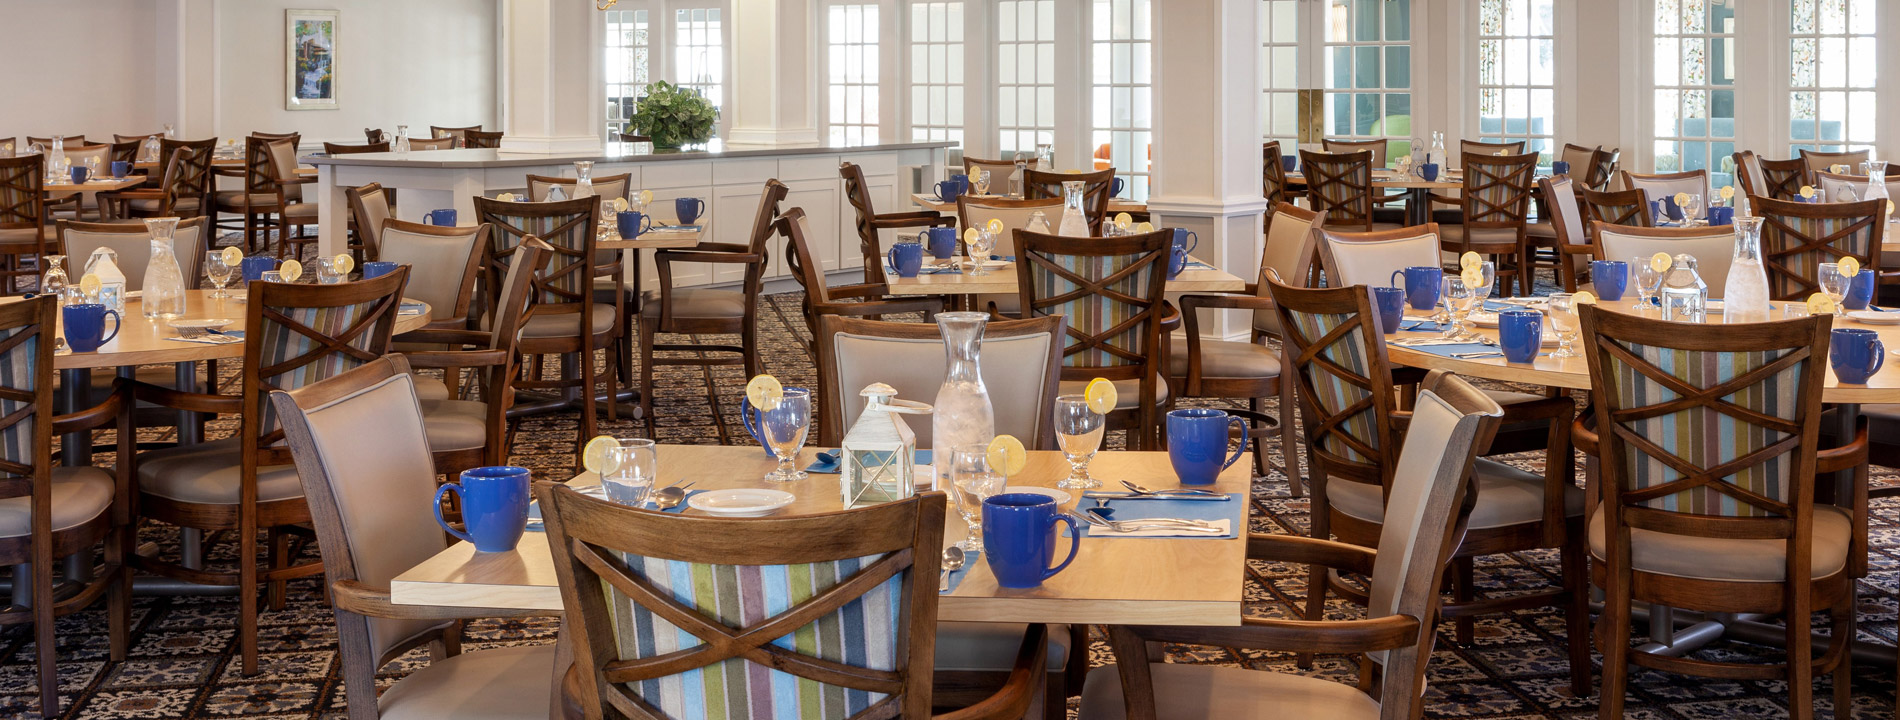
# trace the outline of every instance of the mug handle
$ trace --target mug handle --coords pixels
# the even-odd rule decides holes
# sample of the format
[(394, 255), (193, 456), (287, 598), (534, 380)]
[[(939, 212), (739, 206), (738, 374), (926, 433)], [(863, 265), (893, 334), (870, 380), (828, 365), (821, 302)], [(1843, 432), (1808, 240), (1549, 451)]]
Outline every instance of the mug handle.
[(1884, 358), (1885, 354), (1883, 342), (1877, 339), (1873, 341), (1874, 357), (1874, 361), (1871, 368), (1867, 371), (1869, 376), (1877, 373), (1884, 365)]
[(650, 215), (642, 214), (642, 218), (641, 225), (639, 229), (639, 234), (644, 234), (651, 231), (652, 225), (652, 218)]
[(1399, 277), (1403, 274), (1404, 270), (1395, 270), (1391, 275), (1389, 282), (1389, 287), (1400, 288), (1405, 286), (1400, 284)]
[(433, 506), (433, 513), (440, 526), (448, 533), (462, 540), (473, 543), (474, 539), (466, 532), (453, 528), (444, 518), (442, 511), (442, 501), (445, 494), (451, 491), (455, 492), (459, 500), (464, 497), (462, 487), (456, 483), (446, 483), (438, 489)]
[(1072, 541), (1068, 556), (1059, 564), (1053, 568), (1045, 569), (1042, 577), (1045, 581), (1055, 576), (1068, 567), (1077, 555), (1082, 534), (1078, 524), (1073, 516), (1065, 513), (1057, 513), (1050, 518), (1052, 527), (1055, 522), (1066, 523), (1069, 527), (1069, 534)]
[(773, 454), (770, 444), (766, 442), (763, 436), (761, 421), (758, 410), (746, 401), (741, 407), (741, 417), (742, 425), (749, 434), (765, 448), (765, 452), (769, 455)]
[(695, 219), (705, 213), (705, 202), (700, 199), (694, 199), (694, 203), (695, 211), (694, 210)]
[(112, 340), (120, 330), (122, 325), (122, 317), (116, 310), (107, 310), (106, 314), (111, 316), (114, 321), (114, 326), (112, 332), (104, 336), (100, 342), (102, 345)]
[(1198, 246), (1198, 234), (1192, 231), (1188, 231), (1187, 236), (1190, 240), (1185, 249), (1187, 253), (1191, 254)]
[(1240, 447), (1226, 461), (1222, 467), (1223, 471), (1229, 468), (1247, 452), (1248, 446), (1248, 432), (1247, 421), (1243, 418), (1236, 416), (1229, 416), (1229, 427), (1238, 422), (1242, 431)]
[(886, 258), (891, 269), (895, 270), (898, 268), (898, 264), (895, 258), (895, 247), (887, 248)]

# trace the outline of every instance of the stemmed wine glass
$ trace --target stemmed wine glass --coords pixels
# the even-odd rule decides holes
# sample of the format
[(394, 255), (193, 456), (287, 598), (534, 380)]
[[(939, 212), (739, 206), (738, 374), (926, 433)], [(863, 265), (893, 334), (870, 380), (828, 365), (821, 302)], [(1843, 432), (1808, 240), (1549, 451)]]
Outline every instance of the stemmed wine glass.
[(967, 553), (982, 552), (982, 510), (984, 501), (989, 497), (1001, 492), (1005, 484), (1005, 477), (989, 465), (987, 444), (969, 444), (953, 447), (950, 469), (950, 487), (958, 512), (968, 527), (967, 538), (955, 545)]
[(1834, 312), (1837, 316), (1841, 314), (1841, 304), (1848, 291), (1852, 280), (1841, 272), (1838, 263), (1819, 263), (1816, 267), (1816, 279), (1822, 292), (1826, 294), (1833, 302)]
[(1467, 325), (1468, 315), (1475, 303), (1476, 294), (1475, 289), (1466, 285), (1461, 277), (1448, 274), (1442, 278), (1442, 296), (1446, 314), (1451, 324), (1444, 334), (1447, 339), (1466, 339), (1472, 336)]
[(811, 399), (809, 390), (800, 388), (784, 388), (777, 404), (768, 409), (760, 409), (759, 416), (765, 439), (778, 461), (777, 468), (763, 478), (769, 482), (791, 482), (805, 479), (807, 474), (797, 468), (794, 461), (807, 439), (811, 417)]
[(1633, 285), (1637, 293), (1636, 305), (1631, 308), (1639, 313), (1653, 306), (1653, 299), (1658, 294), (1666, 272), (1655, 270), (1650, 264), (1650, 258), (1636, 257), (1627, 261), (1632, 275)]
[(1573, 293), (1556, 292), (1548, 297), (1548, 315), (1551, 326), (1559, 341), (1559, 348), (1549, 355), (1555, 358), (1568, 358), (1581, 356), (1572, 346), (1579, 333), (1580, 325)]
[(1089, 474), (1089, 465), (1100, 446), (1105, 430), (1105, 415), (1092, 410), (1085, 395), (1061, 395), (1055, 399), (1054, 419), (1059, 447), (1072, 468), (1069, 476), (1058, 483), (1058, 488), (1091, 489), (1100, 487), (1101, 483)]
[(985, 228), (979, 228), (976, 237), (968, 246), (972, 268), (968, 275), (975, 276), (987, 275), (991, 272), (985, 268), (985, 263), (989, 261), (996, 240), (995, 236)]
[(980, 169), (971, 177), (974, 194), (981, 196), (988, 194), (991, 178), (990, 171)]
[(600, 482), (609, 500), (622, 505), (638, 507), (644, 503), (656, 483), (658, 471), (657, 448), (654, 440), (641, 438), (618, 439), (619, 447), (609, 451), (617, 462), (615, 471), (601, 476)]
[(212, 252), (205, 255), (203, 266), (205, 276), (215, 285), (210, 297), (214, 299), (224, 299), (229, 297), (229, 293), (225, 289), (232, 279), (235, 273), (235, 268), (225, 263), (221, 253)]
[(1681, 208), (1684, 214), (1683, 226), (1688, 227), (1696, 227), (1701, 221), (1701, 209), (1704, 197), (1700, 194), (1688, 194), (1686, 199)]

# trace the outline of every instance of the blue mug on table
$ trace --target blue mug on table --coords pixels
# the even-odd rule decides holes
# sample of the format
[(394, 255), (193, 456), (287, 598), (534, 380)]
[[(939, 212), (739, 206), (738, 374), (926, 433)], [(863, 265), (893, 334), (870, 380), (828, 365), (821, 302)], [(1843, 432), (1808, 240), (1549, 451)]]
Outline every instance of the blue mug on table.
[(937, 198), (945, 202), (954, 202), (958, 196), (963, 194), (966, 181), (960, 181), (954, 176), (950, 179), (936, 183), (935, 190)]
[(1185, 253), (1191, 254), (1198, 246), (1198, 235), (1191, 231), (1181, 228), (1173, 228), (1173, 246), (1180, 249)]
[(1392, 334), (1397, 332), (1402, 324), (1406, 302), (1406, 292), (1398, 287), (1374, 287), (1370, 289), (1373, 294), (1374, 305), (1377, 311), (1383, 334)]
[(1543, 313), (1534, 310), (1518, 309), (1498, 312), (1500, 348), (1506, 360), (1513, 363), (1529, 363), (1537, 357), (1542, 341)]
[(362, 266), (362, 278), (366, 280), (376, 278), (394, 271), (399, 265), (399, 263), (384, 261), (365, 262)]
[(89, 169), (81, 165), (76, 165), (70, 168), (70, 175), (72, 184), (78, 185), (86, 182), (89, 175)]
[(275, 258), (259, 255), (245, 258), (240, 262), (240, 268), (243, 278), (247, 283), (259, 280), (264, 272), (275, 270), (280, 262)]
[(651, 217), (637, 211), (628, 210), (616, 213), (616, 229), (622, 239), (631, 240), (651, 230)]
[(1283, 155), (1282, 160), (1283, 170), (1289, 173), (1297, 171), (1298, 155)]
[(130, 172), (132, 168), (132, 163), (125, 161), (115, 161), (111, 163), (110, 169), (113, 178), (118, 179), (126, 177)]
[[(770, 457), (776, 457), (773, 453), (770, 443), (765, 438), (759, 410), (751, 404), (749, 398), (742, 399), (741, 414), (741, 424), (749, 434), (764, 447), (764, 452)], [(784, 390), (804, 390), (804, 388), (785, 387)]]
[(1843, 307), (1848, 310), (1863, 310), (1867, 309), (1872, 299), (1876, 283), (1875, 272), (1870, 269), (1864, 269), (1851, 281), (1849, 289), (1845, 295), (1842, 302)]
[(921, 269), (924, 251), (922, 245), (916, 242), (901, 242), (893, 245), (887, 252), (887, 257), (891, 266), (900, 277), (907, 278), (917, 277)]
[(927, 238), (927, 249), (930, 255), (939, 260), (948, 260), (955, 255), (957, 247), (957, 230), (953, 227), (932, 227), (925, 231)]
[[(116, 336), (121, 327), (122, 315), (100, 303), (67, 304), (61, 308), (66, 341), (73, 352), (84, 353), (93, 352)], [(114, 321), (111, 334), (105, 334), (104, 320), (109, 314)]]
[[(530, 472), (527, 468), (508, 466), (489, 466), (462, 471), (458, 482), (446, 483), (437, 492), (433, 511), (439, 524), (451, 535), (472, 543), (478, 552), (506, 552), (514, 549), (526, 528), (530, 495)], [(447, 523), (442, 514), (442, 499), (449, 491), (458, 495), (466, 531), (457, 530)]]
[(1420, 174), (1423, 179), (1428, 182), (1432, 182), (1436, 180), (1439, 175), (1440, 167), (1438, 163), (1426, 163), (1420, 166)]
[(1875, 330), (1855, 328), (1833, 328), (1830, 347), (1830, 362), (1838, 381), (1847, 384), (1863, 384), (1874, 374), (1878, 372), (1884, 363), (1884, 346)]
[(1167, 278), (1171, 280), (1176, 279), (1185, 268), (1188, 261), (1188, 256), (1185, 250), (1179, 245), (1174, 245), (1169, 249), (1168, 273)]
[(457, 211), (452, 208), (431, 210), (425, 216), (425, 224), (444, 227), (453, 227), (457, 225)]
[[(1170, 462), (1182, 485), (1212, 485), (1220, 473), (1232, 465), (1247, 451), (1247, 420), (1220, 410), (1204, 408), (1186, 408), (1167, 413), (1165, 431)], [(1227, 452), (1230, 426), (1238, 424), (1242, 432), (1240, 447), (1229, 456)]]
[(1735, 208), (1724, 206), (1719, 206), (1707, 209), (1709, 225), (1714, 226), (1729, 226), (1733, 224), (1733, 220), (1735, 213)]
[(1551, 166), (1553, 175), (1563, 175), (1567, 176), (1570, 172), (1570, 164), (1565, 161), (1554, 161)]
[[(1082, 538), (1074, 516), (1059, 511), (1053, 497), (1034, 493), (1002, 493), (983, 500), (982, 525), (983, 554), (999, 587), (1018, 589), (1033, 588), (1066, 569), (1076, 556)], [(1068, 524), (1071, 541), (1068, 555), (1060, 564), (1050, 567), (1058, 540), (1057, 523)]]
[(1629, 274), (1629, 267), (1627, 261), (1611, 260), (1592, 260), (1591, 265), (1591, 276), (1598, 298), (1605, 301), (1620, 301), (1626, 293)]
[(699, 198), (684, 197), (675, 199), (676, 216), (680, 224), (685, 225), (693, 224), (705, 211), (705, 202)]
[(1124, 178), (1117, 176), (1112, 179), (1110, 197), (1119, 197), (1125, 188), (1126, 183)]
[[(1390, 286), (1404, 288), (1411, 307), (1416, 310), (1431, 310), (1437, 305), (1441, 288), (1443, 273), (1442, 268), (1431, 266), (1413, 266), (1392, 272)], [(1399, 284), (1402, 275), (1403, 285)]]

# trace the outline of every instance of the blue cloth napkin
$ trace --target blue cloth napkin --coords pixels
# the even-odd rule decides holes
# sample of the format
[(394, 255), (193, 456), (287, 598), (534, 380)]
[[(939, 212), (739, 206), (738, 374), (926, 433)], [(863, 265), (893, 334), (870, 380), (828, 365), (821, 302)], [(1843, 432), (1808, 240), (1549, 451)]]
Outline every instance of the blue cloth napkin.
[[(545, 532), (545, 527), (537, 500), (530, 502), (528, 510), (528, 521), (526, 527), (527, 532)], [(694, 495), (708, 491), (705, 489), (688, 489), (680, 505), (660, 511), (675, 514), (683, 513), (688, 507), (687, 501)], [(653, 510), (658, 509), (651, 500), (641, 505), (642, 509)]]
[(697, 232), (701, 231), (702, 226), (697, 224), (692, 225), (666, 225), (654, 226), (648, 231), (691, 232)]
[(1462, 344), (1430, 345), (1422, 346), (1399, 346), (1404, 348), (1446, 357), (1450, 357), (1455, 354), (1486, 352), (1502, 352), (1498, 348), (1478, 343)]
[[(933, 268), (926, 266), (919, 270), (919, 275), (956, 274), (961, 274), (960, 269), (954, 267), (946, 268)], [(892, 266), (886, 265), (884, 269), (887, 276), (901, 276), (898, 270)]]
[[(1195, 534), (1186, 537), (1218, 539), (1233, 538), (1246, 531), (1247, 497), (1239, 493), (1229, 493), (1232, 501), (1224, 502), (1160, 499), (1108, 499), (1106, 507), (1113, 511), (1109, 518), (1118, 521), (1152, 518), (1169, 518), (1215, 522), (1223, 519), (1230, 520), (1232, 531), (1225, 535)], [(1098, 505), (1096, 500), (1088, 498), (1085, 493), (1084, 499), (1078, 503), (1075, 512), (1082, 513)], [(1078, 520), (1085, 538), (1090, 534), (1090, 525)], [(1116, 537), (1115, 539), (1149, 539)], [(1068, 532), (1065, 526), (1063, 533), (1066, 538)]]
[(1205, 270), (1212, 270), (1216, 269), (1212, 265), (1198, 261), (1189, 261), (1184, 265), (1183, 269), (1186, 270), (1198, 269)]
[[(818, 453), (814, 462), (805, 468), (805, 472), (823, 474), (836, 474), (840, 472), (841, 450), (828, 450)], [(920, 465), (931, 464), (932, 450), (914, 450), (914, 463)]]
[(1440, 323), (1428, 320), (1419, 320), (1407, 318), (1401, 322), (1400, 332), (1419, 332), (1423, 333), (1427, 332), (1434, 333), (1442, 332), (1443, 328)]
[(983, 561), (981, 552), (965, 552), (965, 564), (961, 569), (950, 572), (948, 579), (948, 589), (939, 594), (952, 594), (975, 565)]

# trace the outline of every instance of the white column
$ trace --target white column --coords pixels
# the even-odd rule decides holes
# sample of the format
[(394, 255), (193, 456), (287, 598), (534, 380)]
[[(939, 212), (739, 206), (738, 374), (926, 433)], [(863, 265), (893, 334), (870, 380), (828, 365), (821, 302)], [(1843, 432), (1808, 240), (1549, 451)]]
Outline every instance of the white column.
[(591, 152), (603, 147), (601, 108), (594, 100), (601, 86), (601, 41), (593, 33), (595, 4), (568, 0), (504, 0), (502, 53), (504, 150), (533, 153)]
[[(1262, 220), (1266, 205), (1260, 185), (1260, 87), (1257, 34), (1259, 6), (1258, 0), (1169, 0), (1155, 3), (1154, 77), (1167, 79), (1154, 85), (1156, 193), (1148, 201), (1158, 226), (1187, 228), (1199, 235), (1198, 258), (1252, 282), (1258, 273)], [(1228, 312), (1221, 317), (1202, 317), (1204, 335), (1244, 339), (1249, 325), (1245, 315)]]
[[(814, 142), (819, 139), (818, 110), (814, 100), (820, 96), (814, 53), (820, 33), (816, 0), (731, 0), (732, 69), (728, 71), (730, 117), (727, 141), (734, 143), (783, 143)], [(888, 21), (895, 21), (897, 15), (891, 14)]]
[(152, 60), (158, 67), (157, 81), (160, 85), (156, 114), (161, 122), (175, 124), (179, 139), (204, 139), (217, 135), (217, 48), (216, 3), (212, 0), (167, 0), (157, 5), (157, 21), (153, 30), (156, 34), (158, 52)]

